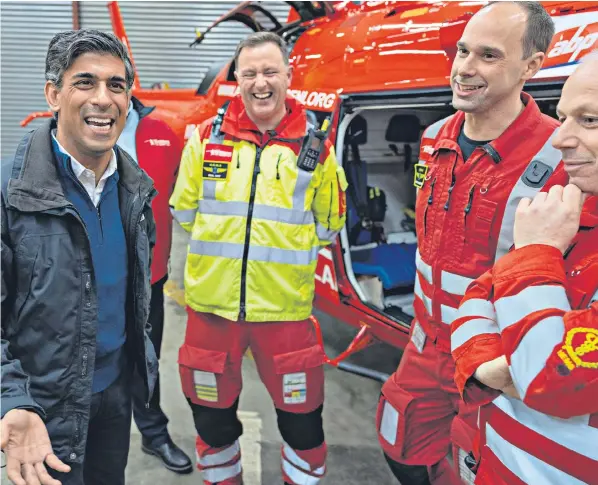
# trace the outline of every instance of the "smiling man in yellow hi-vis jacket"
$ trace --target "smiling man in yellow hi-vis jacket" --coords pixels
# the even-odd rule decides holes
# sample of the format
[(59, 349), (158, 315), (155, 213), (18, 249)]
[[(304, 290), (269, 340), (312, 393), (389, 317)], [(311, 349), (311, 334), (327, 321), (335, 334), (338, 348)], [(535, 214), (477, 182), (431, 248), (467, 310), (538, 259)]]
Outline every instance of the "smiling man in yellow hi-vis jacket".
[(180, 373), (184, 392), (192, 409), (198, 435), (196, 441), (197, 463), (206, 484), (237, 485), (242, 483), (239, 439), (243, 428), (236, 415), (241, 385), (241, 362), (246, 349), (251, 347), (260, 375), (273, 400), (282, 437), (282, 471), (285, 484), (317, 484), (325, 472), (326, 447), (322, 424), (322, 411), (324, 395), (323, 351), (319, 346), (309, 319), (312, 311), (316, 261), (320, 247), (333, 242), (345, 221), (345, 176), (323, 131), (311, 129), (303, 106), (287, 94), (291, 76), (286, 45), (275, 33), (254, 33), (239, 44), (234, 61), (241, 94), (195, 131), (184, 151), (178, 179), (171, 201), (175, 218), (191, 235), (185, 273), (185, 289), (189, 316), (185, 340), (179, 354)]

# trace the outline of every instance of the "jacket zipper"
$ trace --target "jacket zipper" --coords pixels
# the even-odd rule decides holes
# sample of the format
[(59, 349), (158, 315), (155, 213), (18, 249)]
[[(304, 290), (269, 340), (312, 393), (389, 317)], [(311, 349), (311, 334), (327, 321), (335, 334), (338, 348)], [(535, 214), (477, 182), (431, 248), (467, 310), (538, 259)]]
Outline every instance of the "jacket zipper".
[(257, 178), (260, 173), (260, 159), (262, 151), (273, 138), (269, 138), (261, 147), (256, 147), (256, 152), (251, 187), (246, 227), (245, 241), (243, 253), (241, 276), (240, 303), (239, 320), (242, 321), (246, 319), (246, 285), (249, 245), (250, 247), (251, 226), (256, 192)]
[[(80, 224), (84, 231), (88, 246), (88, 249), (91, 255), (90, 239), (88, 231), (79, 212), (74, 205), (70, 204), (66, 207), (66, 212), (74, 217)], [(88, 367), (88, 360), (89, 350), (87, 346), (83, 345), (82, 349), (81, 364), (81, 368), (80, 372), (82, 378), (87, 375)], [(81, 419), (77, 413), (75, 416), (75, 426), (72, 449), (76, 446), (80, 439)], [(90, 298), (91, 286), (91, 277), (93, 270), (93, 264), (92, 267), (92, 271), (88, 273), (85, 283), (85, 292), (88, 298)], [(81, 347), (81, 335), (82, 329), (79, 324), (78, 342)], [(90, 300), (88, 300), (86, 304), (90, 304)]]
[(430, 194), (428, 198), (427, 204), (424, 210), (423, 222), (424, 230), (424, 235), (426, 234), (427, 230), (427, 220), (428, 210), (430, 206), (433, 202), (433, 197), (434, 187), (436, 182), (436, 178), (434, 178), (430, 186)]
[(334, 186), (332, 182), (330, 185), (330, 194), (329, 210), (327, 220), (327, 230), (330, 230), (331, 220), (333, 201)]

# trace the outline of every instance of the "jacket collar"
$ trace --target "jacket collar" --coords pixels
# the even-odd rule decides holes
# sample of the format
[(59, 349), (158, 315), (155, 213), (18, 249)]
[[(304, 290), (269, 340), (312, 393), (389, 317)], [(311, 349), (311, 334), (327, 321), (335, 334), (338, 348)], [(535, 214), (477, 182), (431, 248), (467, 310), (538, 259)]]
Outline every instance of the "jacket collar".
[[(70, 204), (65, 196), (60, 177), (56, 159), (52, 145), (51, 132), (56, 126), (55, 120), (47, 120), (38, 128), (24, 137), (17, 149), (13, 163), (12, 175), (8, 183), (6, 196), (7, 204), (22, 212), (35, 212), (52, 209), (62, 208)], [(115, 146), (120, 185), (130, 193), (145, 193), (150, 192), (153, 185), (152, 180), (136, 165), (125, 151)]]
[(154, 111), (155, 107), (147, 107), (143, 105), (141, 101), (134, 96), (133, 97), (132, 95), (131, 100), (133, 107), (133, 109), (139, 114), (139, 118), (140, 120)]
[[(231, 101), (227, 109), (221, 128), (223, 132), (240, 139), (250, 141), (259, 145), (261, 144), (261, 134), (255, 123), (251, 120), (245, 109), (241, 96), (237, 95)], [(287, 96), (285, 101), (287, 112), (279, 124), (274, 131), (276, 138), (295, 139), (300, 139), (304, 137), (306, 132), (307, 117), (303, 105), (292, 96)]]
[[(523, 110), (511, 125), (497, 138), (489, 143), (499, 157), (494, 157), (496, 162), (506, 158), (515, 145), (516, 147), (523, 140), (534, 138), (534, 133), (542, 118), (542, 114), (534, 99), (528, 94), (522, 91), (521, 98), (525, 106)], [(465, 120), (465, 114), (461, 111), (457, 111), (447, 124), (443, 137), (438, 139), (435, 149), (442, 148), (452, 148), (456, 146), (458, 138)], [(442, 143), (447, 140), (449, 143)]]

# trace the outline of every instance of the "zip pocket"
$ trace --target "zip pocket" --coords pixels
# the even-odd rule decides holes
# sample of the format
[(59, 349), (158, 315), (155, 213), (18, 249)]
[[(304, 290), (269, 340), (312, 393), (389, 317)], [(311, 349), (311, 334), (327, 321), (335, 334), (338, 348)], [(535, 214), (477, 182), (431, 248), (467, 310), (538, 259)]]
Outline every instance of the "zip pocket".
[(476, 184), (475, 184), (470, 188), (467, 205), (464, 210), (464, 221), (466, 221), (468, 215), (471, 210), (472, 205), (476, 186)]
[(276, 179), (279, 180), (280, 180), (279, 166), (282, 155), (280, 152), (277, 159), (276, 168)]
[(430, 186), (430, 194), (428, 198), (426, 206), (424, 210), (423, 221), (424, 235), (426, 235), (427, 229), (427, 218), (428, 210), (430, 206), (433, 202), (433, 197), (434, 187), (436, 180), (436, 178), (434, 178)]

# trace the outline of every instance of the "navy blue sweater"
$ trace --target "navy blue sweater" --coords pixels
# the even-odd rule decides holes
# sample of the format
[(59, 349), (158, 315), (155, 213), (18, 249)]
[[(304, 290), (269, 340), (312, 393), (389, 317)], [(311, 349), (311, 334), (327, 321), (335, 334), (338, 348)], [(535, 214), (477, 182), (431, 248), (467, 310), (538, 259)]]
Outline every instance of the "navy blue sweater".
[(127, 252), (125, 236), (119, 207), (118, 184), (118, 171), (107, 179), (97, 209), (82, 185), (77, 179), (71, 167), (70, 156), (62, 152), (57, 142), (53, 138), (53, 146), (56, 157), (66, 198), (73, 204), (85, 224), (90, 244), (98, 306), (95, 369), (92, 387), (92, 392), (97, 393), (107, 388), (117, 379), (125, 362), (124, 345), (126, 339), (125, 332), (125, 309), (128, 271), (127, 266)]

